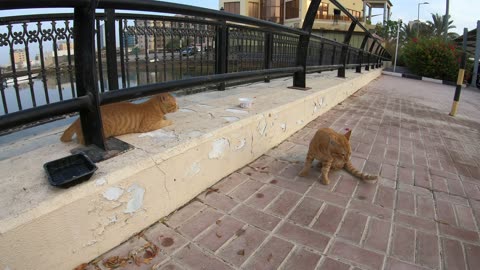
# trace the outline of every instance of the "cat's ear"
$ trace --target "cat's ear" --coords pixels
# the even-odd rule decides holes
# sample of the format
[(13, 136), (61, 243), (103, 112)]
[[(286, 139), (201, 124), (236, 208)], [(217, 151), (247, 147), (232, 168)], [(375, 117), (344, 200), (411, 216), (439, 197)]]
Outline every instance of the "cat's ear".
[(348, 141), (350, 138), (352, 130), (348, 130), (347, 133), (344, 134), (344, 135), (347, 139)]

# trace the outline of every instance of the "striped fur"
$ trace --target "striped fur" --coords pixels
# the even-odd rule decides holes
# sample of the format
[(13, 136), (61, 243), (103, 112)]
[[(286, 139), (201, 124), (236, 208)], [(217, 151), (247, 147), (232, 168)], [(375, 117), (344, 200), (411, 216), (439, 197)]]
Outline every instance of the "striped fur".
[(345, 134), (340, 134), (329, 128), (320, 128), (315, 134), (310, 143), (304, 166), (298, 175), (304, 177), (308, 175), (314, 159), (317, 159), (321, 168), (321, 180), (323, 184), (328, 185), (330, 182), (328, 175), (329, 171), (343, 168), (354, 176), (359, 178), (369, 183), (374, 183), (377, 177), (359, 172), (352, 164), (350, 160), (351, 150), (349, 139), (351, 134), (351, 129)]
[[(105, 138), (132, 133), (141, 133), (156, 130), (171, 125), (173, 121), (165, 119), (165, 114), (178, 110), (178, 106), (174, 97), (167, 93), (155, 95), (147, 101), (142, 103), (136, 104), (128, 102), (123, 102), (106, 105), (101, 107), (101, 112), (103, 128)], [(74, 134), (77, 134), (78, 143), (85, 144), (84, 138), (81, 127), (80, 119), (78, 119), (66, 129), (60, 139), (63, 142), (71, 141)]]
[(366, 174), (362, 173), (355, 168), (351, 162), (352, 161), (348, 161), (344, 166), (345, 170), (354, 176), (361, 179), (365, 181), (377, 180), (378, 176)]

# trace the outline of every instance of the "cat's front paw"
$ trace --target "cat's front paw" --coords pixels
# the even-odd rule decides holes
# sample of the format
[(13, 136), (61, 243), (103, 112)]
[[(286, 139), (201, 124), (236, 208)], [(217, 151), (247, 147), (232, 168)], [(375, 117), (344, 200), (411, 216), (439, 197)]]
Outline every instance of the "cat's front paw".
[(328, 185), (330, 184), (330, 180), (327, 178), (323, 178), (321, 182), (323, 183), (321, 184)]
[(308, 176), (309, 172), (309, 170), (304, 168), (305, 169), (302, 169), (298, 175), (302, 177), (304, 177)]

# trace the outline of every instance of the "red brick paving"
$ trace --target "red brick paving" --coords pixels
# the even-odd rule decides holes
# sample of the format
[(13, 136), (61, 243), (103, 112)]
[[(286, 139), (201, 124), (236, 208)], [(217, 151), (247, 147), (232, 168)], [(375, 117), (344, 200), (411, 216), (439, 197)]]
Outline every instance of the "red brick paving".
[[(158, 255), (148, 264), (129, 261), (122, 269), (333, 269), (337, 270), (384, 269), (392, 270), (409, 269), (480, 269), (480, 166), (480, 123), (476, 121), (480, 111), (468, 104), (460, 105), (460, 115), (454, 118), (448, 116), (453, 88), (403, 79), (382, 77), (309, 124), (303, 129), (257, 160), (220, 181), (209, 191), (203, 193), (175, 213), (97, 259), (89, 267), (107, 269), (102, 263), (113, 256), (128, 256), (135, 249), (137, 256), (145, 256), (142, 247), (149, 243), (158, 247)], [(320, 174), (316, 166), (309, 177), (301, 178), (296, 176), (302, 165), (297, 162), (305, 157), (308, 143), (317, 128), (328, 126), (340, 131), (347, 127), (352, 128), (352, 163), (362, 171), (382, 176), (377, 184), (366, 184), (342, 171), (330, 173), (331, 183), (328, 187), (319, 183)], [(480, 95), (466, 92), (471, 97), (480, 102)]]

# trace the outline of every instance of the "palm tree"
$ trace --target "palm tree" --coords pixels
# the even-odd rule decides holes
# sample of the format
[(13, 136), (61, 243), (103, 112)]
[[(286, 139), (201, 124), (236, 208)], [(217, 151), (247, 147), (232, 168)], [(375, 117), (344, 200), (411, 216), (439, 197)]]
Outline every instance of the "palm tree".
[(402, 24), (400, 30), (400, 37), (401, 43), (403, 43), (417, 37), (417, 28), (412, 24)]
[[(450, 21), (450, 16), (449, 14), (448, 18), (442, 15), (437, 14), (439, 13), (433, 14), (432, 12), (432, 21), (427, 21), (427, 25), (429, 26), (431, 30), (431, 34), (436, 37), (444, 37), (446, 31), (447, 33), (449, 29), (457, 28), (453, 25), (453, 20)], [(448, 38), (451, 39), (459, 35), (453, 32), (449, 32), (447, 35)]]

